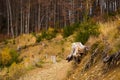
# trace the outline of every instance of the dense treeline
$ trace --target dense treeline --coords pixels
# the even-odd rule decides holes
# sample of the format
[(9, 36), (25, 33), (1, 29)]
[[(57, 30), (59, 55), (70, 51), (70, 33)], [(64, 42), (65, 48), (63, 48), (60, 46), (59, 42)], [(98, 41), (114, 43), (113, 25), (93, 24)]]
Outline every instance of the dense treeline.
[(39, 32), (42, 30), (46, 30), (50, 27), (56, 28), (58, 29), (75, 23), (78, 22), (78, 23), (89, 17), (95, 17), (93, 18), (101, 17), (105, 15), (113, 15), (120, 12), (120, 0), (0, 0), (0, 34), (4, 34), (13, 37), (15, 37), (19, 35), (24, 33)]

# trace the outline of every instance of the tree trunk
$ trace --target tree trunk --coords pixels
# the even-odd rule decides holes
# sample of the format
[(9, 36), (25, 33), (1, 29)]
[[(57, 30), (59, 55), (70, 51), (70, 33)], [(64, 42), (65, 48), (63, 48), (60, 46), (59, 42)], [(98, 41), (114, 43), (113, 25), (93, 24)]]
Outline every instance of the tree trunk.
[(22, 0), (21, 1), (21, 9), (20, 7), (21, 12), (20, 10), (21, 16), (21, 23), (20, 21), (21, 25), (21, 29), (20, 30), (22, 35), (23, 33), (23, 13), (22, 4)]
[(8, 1), (6, 0), (7, 12), (7, 26), (8, 32), (7, 32), (9, 37), (10, 34), (10, 24), (9, 26), (10, 22), (9, 24), (10, 19), (9, 10)]
[(14, 39), (14, 33), (12, 21), (12, 14), (10, 2), (11, 1), (7, 0), (9, 8), (10, 17), (10, 21), (11, 33), (11, 34)]
[(38, 0), (39, 3), (38, 8), (38, 30), (39, 32), (41, 28), (40, 21), (40, 8), (41, 10), (40, 4), (40, 0)]
[(27, 32), (29, 35), (29, 29), (30, 25), (29, 27), (30, 17), (30, 0), (29, 0), (28, 5), (29, 3), (28, 8), (28, 22), (27, 20), (28, 24), (27, 28)]

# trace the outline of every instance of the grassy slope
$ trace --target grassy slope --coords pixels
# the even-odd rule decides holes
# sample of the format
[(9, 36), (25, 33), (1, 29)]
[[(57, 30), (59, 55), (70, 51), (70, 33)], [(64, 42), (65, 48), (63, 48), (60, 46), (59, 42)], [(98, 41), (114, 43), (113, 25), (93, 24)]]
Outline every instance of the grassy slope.
[[(10, 77), (10, 78), (14, 79), (18, 78), (23, 75), (30, 72), (31, 73), (32, 71), (38, 69), (36, 68), (40, 68), (39, 71), (41, 71), (41, 69), (44, 73), (44, 70), (48, 70), (52, 69), (51, 65), (53, 65), (52, 61), (51, 60), (51, 56), (56, 56), (56, 59), (59, 65), (57, 66), (63, 66), (59, 68), (55, 68), (58, 69), (60, 72), (60, 69), (62, 69), (61, 73), (64, 72), (64, 67), (70, 67), (66, 65), (69, 63), (66, 64), (65, 59), (66, 57), (69, 53), (71, 46), (72, 41), (73, 43), (73, 37), (71, 36), (65, 39), (64, 40), (62, 36), (60, 35), (62, 34), (58, 34), (56, 38), (54, 38), (51, 40), (45, 40), (41, 41), (38, 45), (32, 46), (26, 47), (28, 48), (23, 48), (20, 52), (20, 54), (19, 59), (22, 60), (20, 63), (15, 64), (13, 63), (10, 67), (2, 69), (2, 71), (0, 71), (0, 77), (1, 77), (0, 79), (6, 79), (6, 77)], [(4, 44), (3, 42), (4, 47), (7, 47), (17, 49), (18, 45), (20, 47), (28, 46), (26, 45), (31, 45), (35, 44), (36, 41), (34, 36), (30, 35), (22, 35), (18, 37), (14, 40), (8, 40), (7, 44)], [(67, 70), (66, 68), (66, 73), (64, 74), (67, 74)], [(61, 63), (61, 61), (63, 61), (64, 59), (64, 62)], [(8, 72), (7, 74), (8, 70), (10, 70), (9, 73)], [(21, 73), (23, 72), (26, 71), (24, 72), (26, 73)], [(24, 70), (21, 69), (25, 68), (24, 69)], [(12, 42), (14, 41), (15, 43)], [(22, 72), (18, 72), (21, 71), (22, 71)], [(55, 74), (57, 73), (52, 73)], [(51, 73), (50, 75), (52, 76)], [(63, 78), (65, 77), (60, 77)], [(50, 72), (52, 72), (51, 70)], [(16, 76), (17, 74), (17, 78)], [(35, 80), (34, 78), (33, 80)], [(49, 69), (46, 69), (47, 68)]]
[[(84, 57), (79, 65), (77, 65), (77, 66), (74, 70), (76, 71), (71, 75), (70, 75), (68, 80), (120, 80), (120, 68), (119, 68), (120, 66), (114, 67), (113, 65), (113, 68), (106, 72), (105, 71), (104, 69), (108, 68), (104, 65), (100, 56), (96, 57), (97, 58), (95, 63), (93, 63), (93, 64), (89, 69), (85, 70), (84, 69), (85, 65), (89, 62), (90, 58), (90, 57), (92, 53), (88, 53), (87, 56)], [(111, 50), (108, 54), (107, 52), (108, 55), (113, 54), (119, 50), (120, 50), (120, 22), (118, 19), (117, 21), (113, 21), (105, 23), (100, 23), (100, 29), (101, 33), (99, 37), (97, 38), (95, 38), (91, 37), (86, 44), (90, 46), (90, 48), (93, 44), (98, 42), (99, 40), (100, 42), (99, 46), (100, 45), (102, 45), (102, 46), (107, 43), (109, 43), (109, 46)], [(101, 54), (101, 52), (97, 53), (100, 54)]]

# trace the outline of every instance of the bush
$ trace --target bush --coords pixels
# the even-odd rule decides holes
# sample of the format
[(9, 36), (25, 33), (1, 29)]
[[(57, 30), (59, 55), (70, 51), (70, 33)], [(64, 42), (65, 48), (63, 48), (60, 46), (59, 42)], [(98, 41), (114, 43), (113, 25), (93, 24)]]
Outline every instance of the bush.
[(49, 28), (48, 31), (43, 31), (41, 35), (41, 38), (44, 39), (50, 40), (51, 39), (55, 37), (56, 37), (57, 32), (56, 31), (55, 29), (51, 28)]
[(41, 35), (42, 40), (43, 39), (45, 39), (49, 36), (48, 35), (46, 31), (43, 31)]
[(45, 39), (49, 40), (56, 37), (56, 33), (54, 32), (50, 33), (48, 33), (48, 37)]
[(79, 41), (83, 43), (84, 45), (86, 43), (90, 36), (98, 36), (99, 34), (99, 27), (96, 23), (88, 22), (84, 22), (80, 24), (80, 26), (79, 31), (75, 37), (75, 41), (78, 41), (79, 43)]
[(32, 33), (33, 36), (36, 37), (36, 42), (38, 43), (42, 40), (44, 39), (49, 40), (55, 37), (56, 37), (56, 35), (58, 31), (57, 29), (54, 29), (50, 27), (47, 31), (43, 31), (42, 30), (41, 35), (37, 35), (36, 33)]
[(13, 44), (16, 44), (15, 38), (13, 41)]
[(25, 67), (21, 64), (18, 64), (14, 63), (10, 66), (8, 76), (10, 80), (15, 80), (20, 78), (26, 71)]
[(79, 23), (74, 23), (73, 25), (69, 26), (65, 26), (63, 29), (63, 37), (67, 37), (73, 34), (73, 33), (76, 29), (77, 28), (79, 27)]
[(9, 65), (12, 58), (9, 52), (10, 52), (10, 49), (8, 48), (4, 48), (0, 54), (0, 65), (4, 67), (4, 66), (8, 66)]
[(3, 40), (4, 44), (8, 44), (8, 40), (4, 40), (4, 42)]
[(18, 57), (19, 55), (16, 50), (12, 49), (10, 51), (11, 58), (12, 56), (11, 63), (12, 64), (14, 62), (18, 62)]
[(36, 42), (39, 43), (42, 39), (40, 35), (39, 34), (36, 38)]
[(0, 54), (0, 64), (2, 67), (9, 66), (14, 62), (17, 62), (17, 59), (19, 55), (18, 55), (17, 51), (13, 50), (14, 49), (4, 48)]
[(36, 37), (36, 33), (34, 32), (32, 32), (31, 35), (35, 37)]
[(36, 39), (36, 43), (39, 43), (42, 39), (46, 39), (47, 35), (48, 36), (46, 32), (44, 31), (40, 34), (42, 35), (35, 35)]
[(63, 28), (63, 37), (67, 37), (73, 34), (73, 28), (71, 26), (67, 26)]

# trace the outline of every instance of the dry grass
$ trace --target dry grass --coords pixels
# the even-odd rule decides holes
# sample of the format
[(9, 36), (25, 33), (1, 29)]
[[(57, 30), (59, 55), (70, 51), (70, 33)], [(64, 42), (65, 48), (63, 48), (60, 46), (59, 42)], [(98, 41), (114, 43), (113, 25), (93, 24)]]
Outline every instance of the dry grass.
[(29, 34), (24, 34), (20, 36), (15, 39), (16, 43), (17, 46), (21, 47), (22, 46), (26, 46), (24, 45), (28, 46), (26, 45), (31, 45), (35, 43), (36, 41), (36, 39), (33, 35)]
[(109, 46), (113, 48), (111, 53), (117, 52), (119, 50), (120, 46), (118, 45), (120, 45), (119, 40), (120, 42), (120, 32), (119, 28), (120, 24), (118, 23), (120, 23), (119, 19), (118, 21), (114, 21), (106, 23), (102, 24), (104, 23), (100, 23), (101, 28), (100, 26), (100, 28), (101, 34), (99, 38), (102, 40), (108, 41), (107, 42), (111, 45)]
[[(67, 80), (120, 80), (120, 69), (118, 68), (116, 68), (105, 74), (103, 74), (103, 65), (102, 60), (100, 60), (91, 66), (87, 71), (83, 71), (85, 65), (88, 61), (90, 58), (90, 54), (87, 55), (87, 56), (83, 58), (81, 62), (78, 66), (74, 73), (69, 75), (70, 76), (72, 76)], [(117, 21), (112, 21), (105, 23), (99, 23), (100, 27), (100, 32), (101, 30), (99, 37), (95, 38), (96, 37), (90, 37), (87, 43), (86, 44), (86, 45), (91, 46), (95, 43), (100, 41), (101, 42), (100, 45), (104, 43), (106, 44), (106, 42), (109, 43), (110, 48), (111, 46), (112, 51), (109, 53), (107, 54), (113, 54), (119, 50), (120, 50), (120, 28), (119, 30), (120, 26), (120, 20), (115, 20)]]

